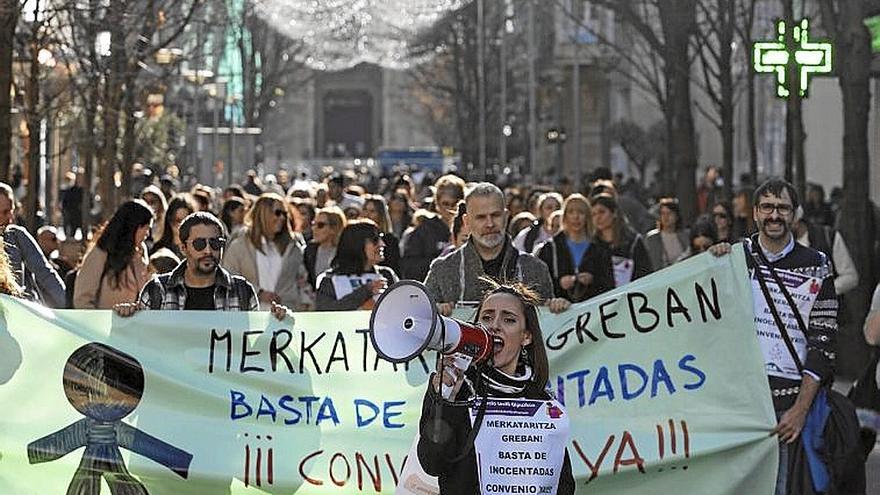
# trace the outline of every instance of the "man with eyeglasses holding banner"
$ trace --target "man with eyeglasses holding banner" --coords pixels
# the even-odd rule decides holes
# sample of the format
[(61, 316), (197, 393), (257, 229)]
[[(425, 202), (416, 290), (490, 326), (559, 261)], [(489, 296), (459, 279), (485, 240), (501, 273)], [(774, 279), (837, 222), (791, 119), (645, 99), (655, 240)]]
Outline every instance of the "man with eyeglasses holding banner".
[[(185, 258), (173, 271), (153, 277), (142, 289), (137, 303), (119, 303), (113, 308), (119, 316), (127, 317), (142, 309), (169, 310), (258, 311), (259, 305), (255, 290), (251, 284), (242, 277), (233, 275), (220, 266), (221, 253), (225, 245), (224, 226), (214, 215), (206, 212), (197, 212), (189, 215), (182, 221), (179, 230), (181, 251)], [(271, 310), (276, 319), (283, 320), (289, 313), (285, 306), (273, 303)]]
[[(774, 431), (780, 441), (780, 464), (778, 472), (776, 494), (801, 493), (797, 488), (804, 480), (792, 476), (794, 463), (804, 462), (802, 455), (795, 455), (803, 447), (800, 441), (810, 409), (821, 387), (832, 383), (838, 323), (838, 303), (834, 288), (833, 273), (829, 260), (823, 253), (797, 243), (792, 233), (799, 202), (796, 191), (790, 183), (780, 179), (770, 179), (755, 190), (753, 214), (759, 232), (743, 240), (754, 294), (755, 323), (759, 342), (763, 353), (778, 424)], [(730, 244), (720, 243), (709, 249), (716, 257), (730, 253)]]

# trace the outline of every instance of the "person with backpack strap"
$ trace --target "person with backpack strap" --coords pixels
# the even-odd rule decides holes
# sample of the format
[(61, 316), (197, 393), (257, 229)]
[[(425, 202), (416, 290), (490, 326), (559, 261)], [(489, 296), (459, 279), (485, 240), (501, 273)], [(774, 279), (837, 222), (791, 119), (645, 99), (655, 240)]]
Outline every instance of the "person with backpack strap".
[(803, 217), (803, 211), (800, 207), (797, 211), (797, 221), (793, 230), (796, 237), (797, 242), (822, 252), (829, 258), (833, 270), (835, 291), (837, 295), (841, 296), (857, 287), (859, 283), (859, 275), (846, 243), (840, 232), (826, 225), (812, 223)]
[(643, 237), (628, 225), (625, 218), (619, 210), (617, 199), (611, 194), (603, 193), (590, 198), (592, 219), (596, 231), (595, 242), (610, 251), (615, 287), (623, 286), (634, 280), (650, 274), (652, 270), (652, 263), (644, 242)]
[[(770, 179), (755, 191), (753, 213), (759, 232), (743, 241), (754, 294), (755, 324), (759, 343), (765, 359), (765, 365), (778, 422), (774, 432), (780, 440), (780, 460), (775, 493), (779, 495), (793, 493), (824, 493), (831, 488), (858, 485), (858, 473), (852, 473), (854, 448), (858, 443), (856, 421), (855, 426), (856, 437), (852, 439), (854, 411), (846, 399), (830, 390), (836, 349), (838, 303), (833, 284), (833, 272), (828, 258), (820, 252), (796, 243), (792, 231), (799, 197), (792, 185), (780, 179)], [(730, 244), (722, 243), (711, 247), (710, 252), (717, 256), (730, 253)], [(823, 449), (813, 443), (819, 435), (826, 441)]]
[(558, 193), (552, 192), (548, 192), (540, 195), (537, 200), (538, 218), (528, 227), (517, 233), (512, 243), (519, 251), (527, 253), (533, 253), (535, 248), (552, 237), (556, 233), (552, 227), (551, 216), (553, 212), (561, 208), (563, 201), (562, 196)]

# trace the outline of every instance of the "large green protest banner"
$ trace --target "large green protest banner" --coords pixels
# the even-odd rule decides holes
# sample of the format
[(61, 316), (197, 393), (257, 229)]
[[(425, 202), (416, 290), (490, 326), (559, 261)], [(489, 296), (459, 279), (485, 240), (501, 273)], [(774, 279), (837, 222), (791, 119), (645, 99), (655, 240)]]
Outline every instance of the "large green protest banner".
[[(416, 493), (426, 493), (415, 480), (400, 479), (418, 423), (422, 399), (433, 362), (432, 354), (397, 367), (378, 359), (369, 342), (367, 312), (297, 314), (294, 321), (277, 322), (266, 313), (142, 312), (126, 320), (106, 311), (54, 311), (5, 297), (0, 300), (0, 494), (10, 494), (111, 493), (188, 494), (393, 493), (398, 482)], [(551, 362), (551, 388), (565, 405), (572, 431), (568, 449), (579, 490), (585, 493), (665, 493), (714, 494), (771, 493), (776, 471), (777, 441), (769, 436), (775, 421), (754, 325), (751, 296), (742, 249), (736, 248), (733, 255), (720, 258), (700, 256), (558, 314), (542, 313), (542, 326)]]

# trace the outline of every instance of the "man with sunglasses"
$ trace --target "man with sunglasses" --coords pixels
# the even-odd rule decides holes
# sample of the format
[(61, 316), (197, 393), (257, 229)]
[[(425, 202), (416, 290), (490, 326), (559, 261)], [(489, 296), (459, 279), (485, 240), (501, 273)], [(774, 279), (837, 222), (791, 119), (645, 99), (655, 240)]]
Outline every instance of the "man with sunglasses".
[[(801, 478), (792, 476), (794, 464), (803, 461), (803, 455), (795, 455), (803, 447), (800, 441), (808, 413), (821, 386), (832, 382), (838, 324), (838, 303), (835, 292), (831, 265), (827, 256), (820, 252), (797, 243), (793, 235), (793, 226), (797, 220), (798, 196), (794, 187), (782, 179), (770, 179), (755, 190), (753, 212), (758, 233), (743, 240), (754, 294), (755, 322), (778, 422), (774, 432), (780, 439), (780, 460), (776, 493), (800, 493)], [(722, 243), (711, 247), (709, 251), (718, 256), (730, 253), (730, 244)]]
[[(171, 272), (155, 276), (143, 287), (137, 302), (117, 304), (113, 309), (122, 317), (130, 316), (140, 309), (171, 310), (257, 311), (259, 306), (255, 290), (249, 282), (242, 277), (233, 275), (220, 266), (221, 254), (226, 242), (224, 225), (212, 214), (205, 212), (197, 212), (189, 215), (182, 221), (179, 229), (180, 247), (185, 259)], [(289, 313), (285, 306), (273, 304), (271, 310), (276, 319), (283, 320)]]

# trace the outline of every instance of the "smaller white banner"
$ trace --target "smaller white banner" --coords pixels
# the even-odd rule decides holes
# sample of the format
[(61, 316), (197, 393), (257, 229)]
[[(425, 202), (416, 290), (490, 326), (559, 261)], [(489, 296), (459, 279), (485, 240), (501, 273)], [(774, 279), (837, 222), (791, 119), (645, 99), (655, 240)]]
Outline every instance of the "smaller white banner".
[[(334, 275), (332, 279), (337, 300), (342, 298), (350, 294), (362, 286), (368, 284), (374, 280), (381, 279), (381, 275), (377, 273), (368, 273), (360, 275)], [(358, 309), (368, 310), (372, 309), (379, 296), (375, 295), (363, 303)]]
[[(482, 495), (521, 493), (555, 494), (564, 460), (565, 448), (569, 438), (569, 417), (556, 400), (499, 399), (487, 399), (486, 411), (475, 442), (479, 478)], [(473, 423), (478, 414), (482, 401), (478, 399), (471, 408), (471, 419)]]
[(612, 256), (613, 274), (614, 275), (615, 287), (620, 287), (627, 284), (632, 281), (634, 270), (634, 260), (625, 257), (617, 256)]

